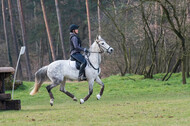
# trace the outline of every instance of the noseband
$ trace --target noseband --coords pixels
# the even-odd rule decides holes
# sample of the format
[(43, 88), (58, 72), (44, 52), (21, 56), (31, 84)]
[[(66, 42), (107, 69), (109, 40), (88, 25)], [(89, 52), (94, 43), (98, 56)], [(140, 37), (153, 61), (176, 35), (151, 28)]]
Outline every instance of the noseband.
[(100, 40), (96, 40), (97, 45), (98, 44), (100, 51), (101, 52), (89, 52), (92, 53), (103, 53), (105, 51), (101, 48), (103, 48), (108, 52), (111, 47), (110, 45), (108, 49), (103, 46), (102, 46), (98, 43), (102, 41)]

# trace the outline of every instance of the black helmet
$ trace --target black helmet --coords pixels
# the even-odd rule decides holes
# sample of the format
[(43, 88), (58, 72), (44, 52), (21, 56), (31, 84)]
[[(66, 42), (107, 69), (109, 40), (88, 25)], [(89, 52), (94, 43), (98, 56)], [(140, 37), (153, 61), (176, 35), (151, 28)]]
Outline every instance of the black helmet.
[(71, 33), (72, 31), (79, 28), (79, 26), (74, 24), (71, 24), (69, 28), (70, 30)]

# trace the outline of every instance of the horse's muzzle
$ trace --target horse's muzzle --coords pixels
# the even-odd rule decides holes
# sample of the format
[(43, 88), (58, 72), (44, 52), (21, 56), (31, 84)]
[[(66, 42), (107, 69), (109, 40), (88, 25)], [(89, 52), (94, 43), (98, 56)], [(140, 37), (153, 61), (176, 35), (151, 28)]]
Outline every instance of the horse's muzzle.
[(114, 50), (111, 46), (107, 51), (110, 55)]

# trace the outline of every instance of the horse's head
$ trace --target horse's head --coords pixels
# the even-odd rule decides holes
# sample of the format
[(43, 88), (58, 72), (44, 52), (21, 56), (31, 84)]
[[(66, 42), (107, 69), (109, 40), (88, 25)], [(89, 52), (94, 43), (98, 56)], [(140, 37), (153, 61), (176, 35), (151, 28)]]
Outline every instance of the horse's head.
[(101, 50), (103, 50), (100, 52), (106, 52), (110, 54), (114, 51), (114, 49), (106, 43), (104, 39), (102, 39), (100, 35), (96, 37), (96, 41), (100, 49)]

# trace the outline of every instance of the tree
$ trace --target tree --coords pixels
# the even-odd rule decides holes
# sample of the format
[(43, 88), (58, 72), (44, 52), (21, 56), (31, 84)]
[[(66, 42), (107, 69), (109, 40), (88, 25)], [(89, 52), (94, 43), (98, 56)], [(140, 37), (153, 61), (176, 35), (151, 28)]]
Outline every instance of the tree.
[[(118, 49), (119, 47), (122, 54), (119, 56), (121, 56), (123, 60), (122, 64), (117, 58), (115, 61), (119, 69), (122, 76), (124, 76), (128, 71), (130, 74), (131, 70), (131, 61), (130, 57), (131, 58), (130, 48), (131, 47), (127, 48), (127, 43), (126, 45), (127, 39), (125, 31), (125, 25), (124, 27), (123, 22), (119, 22), (121, 21), (117, 19), (117, 17), (118, 15), (118, 17), (122, 15), (123, 18), (123, 13), (121, 13), (117, 15), (117, 14), (115, 2), (114, 1), (112, 2), (113, 6), (113, 12), (104, 8), (102, 4), (101, 7), (101, 9), (104, 14), (110, 19), (117, 32), (118, 38), (120, 38), (119, 42), (117, 43), (118, 45)], [(125, 10), (124, 12), (126, 17), (125, 18), (127, 18), (125, 11), (126, 12)], [(129, 4), (129, 0), (128, 3), (126, 4)]]
[[(190, 1), (188, 4), (188, 0), (186, 0), (187, 5), (186, 14), (187, 15), (186, 19), (187, 17), (186, 21), (189, 27), (190, 21), (190, 9), (189, 11), (190, 7), (189, 8), (190, 4)], [(186, 70), (186, 75), (188, 79), (190, 76), (189, 72), (190, 70), (189, 61), (190, 63), (190, 55), (188, 52), (186, 62), (187, 67)], [(187, 43), (188, 45), (189, 47), (189, 43)], [(187, 32), (187, 34), (188, 34), (188, 33)], [(186, 34), (186, 36), (187, 36), (187, 35)], [(187, 37), (187, 39), (188, 39), (188, 38)]]
[[(9, 14), (10, 18), (10, 22), (11, 30), (12, 38), (14, 45), (14, 46), (16, 53), (16, 57), (18, 60), (19, 53), (18, 46), (15, 34), (14, 24), (14, 20), (12, 14), (12, 7), (11, 0), (8, 0)], [(18, 70), (18, 78), (22, 79), (23, 77), (22, 70), (20, 62), (19, 61)]]
[(66, 56), (65, 49), (63, 35), (62, 25), (61, 21), (62, 23), (61, 18), (58, 4), (58, 0), (55, 0), (55, 3), (57, 16), (59, 27), (59, 31), (61, 43), (62, 46), (63, 58), (66, 59)]
[(92, 42), (91, 37), (91, 31), (90, 18), (89, 8), (88, 4), (88, 0), (86, 0), (86, 10), (87, 16), (88, 26), (89, 40), (89, 47), (90, 47), (92, 43), (91, 40)]
[[(142, 18), (144, 23), (144, 27), (145, 37), (148, 43), (148, 46), (150, 50), (151, 56), (151, 63), (150, 67), (147, 68), (149, 69), (145, 69), (145, 78), (153, 78), (154, 70), (155, 68), (159, 68), (158, 67), (157, 58), (157, 51), (156, 51), (158, 47), (159, 41), (160, 43), (160, 39), (162, 36), (162, 22), (164, 21), (161, 21), (161, 25), (160, 32), (161, 30), (159, 37), (156, 36), (158, 36), (157, 29), (157, 27), (153, 32), (151, 29), (151, 23), (149, 23), (149, 15), (152, 15), (150, 14), (149, 13), (147, 17), (145, 14), (145, 10), (143, 4), (141, 4), (141, 6)], [(155, 28), (155, 24), (158, 28), (156, 20), (154, 26)], [(158, 70), (156, 69), (156, 73)], [(153, 11), (149, 12), (152, 13), (152, 12)], [(147, 55), (146, 53), (145, 55)]]
[[(158, 2), (161, 6), (163, 10), (164, 11), (169, 24), (170, 24), (171, 28), (171, 29), (176, 35), (180, 40), (181, 44), (182, 52), (181, 56), (181, 60), (182, 78), (183, 84), (186, 84), (186, 52), (187, 54), (186, 49), (186, 41), (184, 33), (184, 21), (187, 21), (183, 18), (187, 17), (183, 15), (187, 14), (186, 13), (186, 11), (183, 11), (182, 16), (177, 14), (177, 7), (168, 0), (165, 0), (164, 2), (160, 0), (148, 0), (146, 1), (151, 1)], [(184, 8), (185, 10), (187, 9), (185, 8)], [(170, 10), (171, 8), (172, 12)]]
[(98, 14), (98, 30), (100, 36), (101, 34), (101, 23), (100, 10), (100, 0), (98, 0), (98, 4), (97, 2), (98, 6), (97, 5)]
[(2, 10), (3, 20), (4, 32), (5, 40), (7, 48), (7, 54), (9, 66), (13, 66), (11, 54), (10, 49), (10, 44), (8, 40), (7, 34), (7, 30), (6, 21), (5, 13), (4, 0), (2, 0), (2, 4), (1, 2), (2, 6)]
[(50, 46), (51, 50), (51, 54), (52, 54), (53, 61), (57, 60), (56, 59), (54, 48), (52, 41), (52, 38), (50, 32), (49, 25), (48, 25), (46, 13), (44, 4), (44, 0), (41, 0), (41, 4), (43, 15), (46, 28), (47, 33)]
[(27, 74), (29, 78), (29, 82), (30, 81), (32, 80), (32, 76), (30, 62), (28, 48), (26, 41), (25, 32), (25, 26), (24, 22), (23, 11), (22, 7), (21, 0), (17, 0), (18, 11), (19, 15), (19, 19), (21, 28), (22, 36), (23, 45), (26, 47), (25, 54), (26, 66), (27, 70)]

